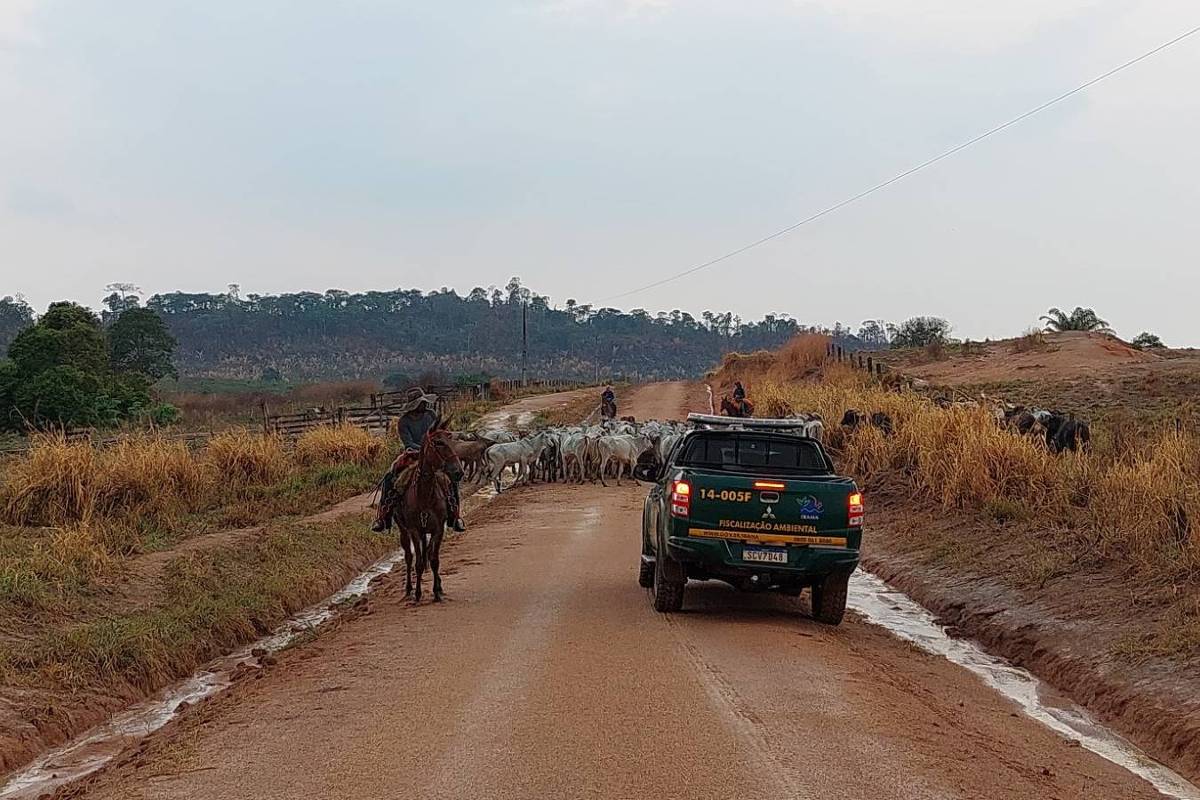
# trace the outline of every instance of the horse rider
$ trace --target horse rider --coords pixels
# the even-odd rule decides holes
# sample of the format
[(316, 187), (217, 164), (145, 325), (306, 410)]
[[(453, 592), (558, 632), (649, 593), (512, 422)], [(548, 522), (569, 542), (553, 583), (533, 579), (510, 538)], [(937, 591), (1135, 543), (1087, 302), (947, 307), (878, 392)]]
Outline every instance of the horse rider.
[[(406, 468), (415, 463), (425, 437), (438, 421), (436, 410), (437, 395), (427, 394), (420, 388), (412, 388), (406, 395), (399, 422), (399, 434), (405, 449), (395, 460), (381, 482), (381, 494), (376, 522), (372, 525), (372, 531), (381, 532), (390, 529), (396, 506), (402, 499), (395, 486), (396, 479)], [(447, 499), (448, 510), (453, 529), (459, 532), (465, 531), (465, 525), (461, 517), (461, 506), (459, 480), (451, 480), (451, 495)]]
[(601, 407), (602, 417), (607, 418), (615, 418), (617, 411), (615, 393), (611, 385), (606, 385), (601, 397)]
[(733, 392), (733, 399), (740, 404), (746, 400), (746, 391), (743, 385), (740, 381), (735, 381)]

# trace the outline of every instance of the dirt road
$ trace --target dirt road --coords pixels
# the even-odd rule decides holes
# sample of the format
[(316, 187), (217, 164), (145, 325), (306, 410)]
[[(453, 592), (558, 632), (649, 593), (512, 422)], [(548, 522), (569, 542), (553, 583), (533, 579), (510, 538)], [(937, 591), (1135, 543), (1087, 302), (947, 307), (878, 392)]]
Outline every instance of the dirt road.
[[(392, 583), (374, 594), (370, 610), (282, 657), (280, 663), (198, 710), (80, 792), (87, 798), (223, 799), (244, 798), (706, 798), (1147, 798), (1159, 796), (1140, 780), (1046, 731), (963, 670), (903, 644), (882, 630), (852, 618), (835, 630), (812, 623), (795, 600), (736, 594), (717, 585), (690, 585), (685, 614), (657, 615), (635, 581), (642, 488), (539, 486), (507, 492), (475, 515), (470, 530), (446, 549), (448, 602), (410, 608)], [(637, 417), (674, 416), (688, 402), (687, 386), (672, 384), (642, 389), (630, 400)]]

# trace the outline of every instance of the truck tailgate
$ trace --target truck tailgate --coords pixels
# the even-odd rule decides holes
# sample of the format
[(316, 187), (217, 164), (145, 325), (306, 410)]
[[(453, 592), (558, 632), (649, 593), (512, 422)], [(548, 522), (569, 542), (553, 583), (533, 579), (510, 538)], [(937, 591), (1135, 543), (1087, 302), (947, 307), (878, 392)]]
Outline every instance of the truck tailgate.
[[(698, 470), (689, 475), (692, 486), (687, 536), (713, 538), (756, 544), (844, 547), (858, 548), (861, 536), (858, 525), (851, 523), (850, 502), (857, 490), (852, 480), (838, 477), (765, 478)], [(861, 512), (857, 512), (857, 523), (861, 522)]]

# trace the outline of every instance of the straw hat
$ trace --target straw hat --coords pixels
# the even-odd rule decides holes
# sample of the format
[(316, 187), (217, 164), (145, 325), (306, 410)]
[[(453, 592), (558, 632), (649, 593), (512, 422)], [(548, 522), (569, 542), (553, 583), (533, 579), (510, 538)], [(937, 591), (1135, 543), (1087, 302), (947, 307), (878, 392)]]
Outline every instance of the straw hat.
[(420, 388), (416, 387), (409, 390), (405, 396), (405, 401), (400, 409), (400, 413), (405, 414), (417, 410), (422, 403), (426, 403), (430, 409), (436, 408), (438, 399), (437, 395), (431, 394), (427, 394)]

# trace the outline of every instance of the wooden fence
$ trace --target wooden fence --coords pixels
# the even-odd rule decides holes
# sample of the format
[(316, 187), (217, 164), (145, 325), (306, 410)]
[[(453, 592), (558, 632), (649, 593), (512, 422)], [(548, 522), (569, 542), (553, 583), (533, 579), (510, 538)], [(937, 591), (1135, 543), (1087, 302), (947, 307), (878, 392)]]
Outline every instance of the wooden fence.
[(842, 346), (830, 343), (827, 348), (827, 358), (841, 363), (845, 363), (854, 368), (865, 371), (881, 379), (886, 369), (884, 363), (875, 361), (872, 355), (864, 357), (861, 353), (856, 353), (844, 350)]
[[(279, 435), (290, 441), (315, 428), (326, 425), (346, 424), (361, 428), (374, 435), (384, 436), (401, 415), (408, 390), (377, 393), (370, 396), (369, 405), (354, 406), (316, 407), (296, 412), (272, 414), (265, 401), (260, 407), (263, 429), (266, 433)], [(523, 383), (519, 380), (493, 380), (487, 383), (461, 386), (431, 386), (422, 388), (425, 392), (438, 395), (438, 413), (450, 416), (468, 403), (491, 400), (523, 393), (539, 394), (574, 390), (594, 384), (588, 382), (544, 379), (532, 379)], [(91, 429), (77, 429), (64, 432), (68, 441), (88, 441), (97, 446), (111, 446), (129, 434), (103, 436)], [(192, 447), (202, 446), (215, 434), (211, 431), (161, 434), (165, 439), (181, 441)], [(8, 445), (0, 445), (0, 456), (26, 452), (31, 447), (27, 440)]]
[[(341, 406), (334, 408), (314, 408), (295, 413), (272, 415), (264, 403), (263, 410), (264, 431), (293, 439), (314, 428), (324, 425), (349, 424), (363, 429), (375, 435), (385, 435), (402, 414), (408, 392), (412, 389), (371, 394), (369, 406)], [(467, 385), (421, 387), (424, 392), (438, 396), (437, 411), (444, 416), (452, 415), (465, 405), (474, 402), (485, 402), (523, 392), (530, 392), (538, 394), (574, 390), (592, 384), (576, 381), (537, 379), (523, 382), (516, 380), (493, 380), (486, 383)]]

